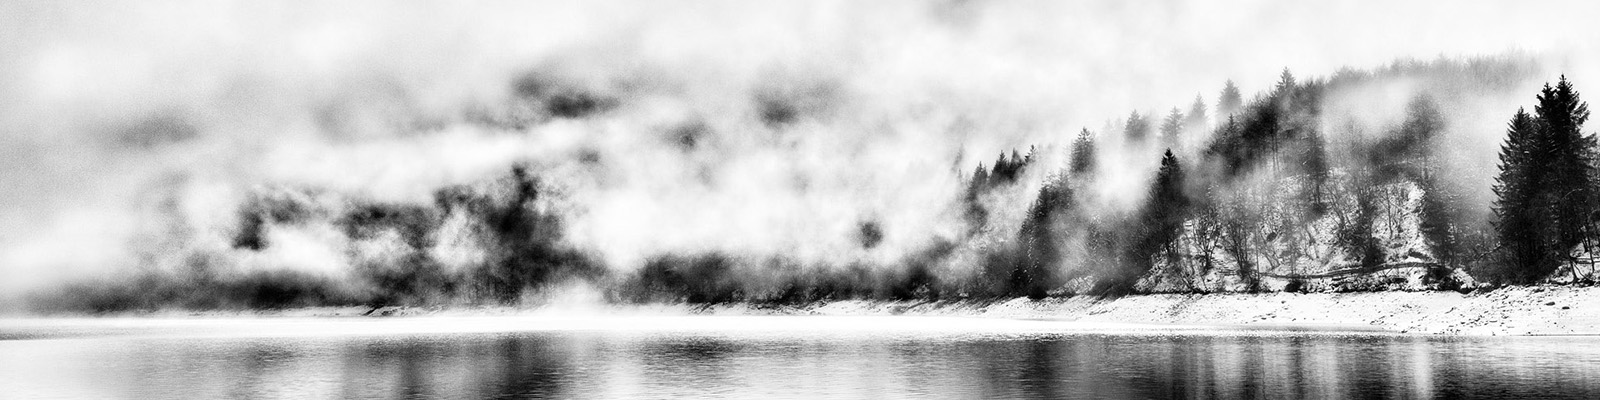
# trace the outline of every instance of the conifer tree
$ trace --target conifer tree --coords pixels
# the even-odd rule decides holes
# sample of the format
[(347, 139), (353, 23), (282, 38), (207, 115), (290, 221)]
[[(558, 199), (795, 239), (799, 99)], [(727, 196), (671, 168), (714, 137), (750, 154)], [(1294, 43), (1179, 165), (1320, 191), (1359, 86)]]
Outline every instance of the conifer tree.
[(1327, 205), (1325, 197), (1325, 189), (1331, 173), (1331, 168), (1329, 163), (1325, 140), (1318, 129), (1312, 129), (1307, 131), (1305, 142), (1302, 167), (1309, 180), (1308, 191), (1307, 195), (1313, 215), (1320, 216), (1327, 211)]
[(1162, 124), (1161, 129), (1161, 144), (1169, 149), (1176, 148), (1179, 141), (1179, 137), (1184, 127), (1184, 117), (1181, 111), (1177, 108), (1173, 108)]
[(1227, 80), (1219, 97), (1217, 109), (1219, 119), (1226, 117), (1238, 112), (1243, 103), (1242, 96), (1239, 90), (1232, 80)]
[(1022, 247), (1021, 262), (1016, 265), (1010, 275), (1008, 291), (1010, 295), (1024, 295), (1034, 299), (1046, 298), (1048, 290), (1057, 285), (1054, 269), (1062, 257), (1057, 229), (1072, 216), (1072, 192), (1064, 177), (1057, 176), (1048, 180), (1029, 209), (1018, 234), (1018, 239)]
[(1517, 282), (1525, 282), (1537, 279), (1531, 271), (1541, 269), (1545, 263), (1541, 241), (1536, 233), (1541, 222), (1539, 213), (1533, 208), (1537, 181), (1543, 170), (1538, 164), (1540, 133), (1535, 121), (1524, 109), (1519, 109), (1507, 125), (1507, 138), (1501, 148), (1499, 171), (1493, 190), (1497, 198), (1494, 203), (1494, 211), (1498, 220), (1495, 226), (1501, 247), (1509, 263), (1504, 270), (1495, 271), (1496, 278)]
[(985, 187), (989, 178), (989, 174), (984, 165), (980, 163), (977, 167), (973, 174), (970, 187), (975, 192), (977, 188)]
[(1550, 219), (1542, 236), (1548, 241), (1550, 256), (1564, 262), (1570, 250), (1584, 239), (1587, 225), (1596, 205), (1596, 191), (1594, 187), (1593, 159), (1595, 148), (1595, 137), (1581, 133), (1581, 127), (1589, 116), (1587, 104), (1581, 100), (1569, 81), (1562, 75), (1554, 89), (1547, 84), (1537, 98), (1538, 103), (1535, 107), (1535, 116), (1543, 141), (1543, 160), (1545, 173), (1537, 186), (1542, 190), (1536, 209), (1545, 209)]
[(1164, 251), (1170, 256), (1176, 250), (1173, 246), (1181, 233), (1184, 220), (1188, 217), (1190, 201), (1184, 191), (1185, 179), (1182, 169), (1173, 153), (1168, 149), (1162, 158), (1160, 168), (1150, 188), (1150, 194), (1138, 218), (1133, 246), (1127, 249), (1131, 252), (1124, 259), (1126, 263), (1115, 284), (1125, 289), (1141, 276), (1149, 271), (1153, 261), (1152, 257)]
[(1519, 109), (1508, 126), (1508, 136), (1500, 154), (1500, 173), (1493, 189), (1497, 197), (1494, 207), (1498, 219), (1496, 227), (1502, 250), (1510, 264), (1496, 277), (1514, 283), (1529, 283), (1545, 278), (1569, 259), (1569, 251), (1594, 233), (1590, 228), (1597, 203), (1594, 166), (1596, 145), (1594, 136), (1581, 133), (1582, 125), (1590, 115), (1586, 105), (1568, 80), (1563, 76), (1553, 88), (1547, 83), (1536, 98), (1538, 103), (1532, 116)]
[(1207, 121), (1207, 107), (1202, 97), (1198, 93), (1194, 101), (1189, 110), (1184, 123), (1185, 129), (1195, 131), (1204, 127)]
[(1009, 173), (1012, 163), (1007, 158), (1005, 153), (1001, 152), (991, 169), (989, 182), (991, 186), (996, 186), (1005, 183), (1010, 183), (1010, 177)]
[(1136, 111), (1131, 113), (1126, 122), (1124, 128), (1124, 133), (1129, 142), (1137, 144), (1147, 139), (1151, 132), (1151, 125), (1148, 117), (1141, 115)]
[(990, 186), (990, 175), (982, 163), (980, 163), (973, 174), (972, 180), (968, 186), (964, 202), (966, 207), (964, 216), (971, 229), (979, 229), (987, 220), (988, 213), (979, 199), (985, 188)]
[(1076, 177), (1092, 173), (1095, 169), (1096, 145), (1092, 134), (1085, 127), (1080, 133), (1076, 139), (1073, 146), (1069, 167), (1069, 171), (1071, 175)]
[(1289, 69), (1286, 66), (1280, 74), (1280, 79), (1275, 87), (1275, 95), (1283, 95), (1287, 94), (1295, 88), (1296, 82), (1295, 78)]
[(1432, 152), (1435, 138), (1443, 129), (1443, 117), (1434, 102), (1426, 96), (1417, 96), (1407, 105), (1407, 118), (1400, 128), (1397, 146), (1393, 146), (1395, 150), (1402, 152), (1400, 157), (1403, 162), (1412, 165), (1409, 169), (1416, 178), (1426, 179), (1432, 176), (1434, 167)]

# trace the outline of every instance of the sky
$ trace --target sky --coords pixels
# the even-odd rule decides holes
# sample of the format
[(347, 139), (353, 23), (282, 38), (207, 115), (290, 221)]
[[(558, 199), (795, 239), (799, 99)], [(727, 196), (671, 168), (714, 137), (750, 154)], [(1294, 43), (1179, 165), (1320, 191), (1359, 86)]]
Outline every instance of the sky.
[[(1599, 76), (1592, 20), (1600, 5), (1579, 1), (1373, 1), (789, 2), (705, 1), (274, 3), (243, 1), (10, 1), (0, 4), (0, 299), (64, 279), (129, 270), (171, 241), (218, 242), (236, 228), (238, 206), (254, 193), (284, 186), (389, 202), (427, 202), (438, 187), (494, 179), (515, 162), (536, 163), (572, 204), (565, 233), (574, 246), (596, 252), (613, 268), (632, 268), (651, 254), (667, 251), (777, 252), (819, 262), (884, 261), (958, 230), (958, 174), (1013, 148), (1066, 143), (1081, 129), (1099, 130), (1135, 111), (1151, 113), (1187, 106), (1198, 94), (1213, 105), (1224, 80), (1234, 80), (1247, 95), (1271, 87), (1284, 67), (1301, 76), (1326, 76), (1344, 67), (1372, 68), (1397, 60), (1509, 55), (1536, 59), (1553, 74), (1564, 73), (1582, 89)], [(601, 98), (603, 111), (580, 118), (541, 118), (517, 97), (520, 82)], [(1485, 99), (1480, 120), (1459, 122), (1469, 157), (1492, 157), (1504, 115), (1532, 101), (1532, 85), (1524, 98)], [(307, 234), (298, 250), (258, 264), (271, 267), (337, 270), (338, 248)], [(885, 245), (862, 251), (845, 235), (862, 220), (882, 222)], [(777, 124), (762, 119), (774, 103), (790, 114)], [(687, 149), (679, 139), (684, 132), (701, 132)]]

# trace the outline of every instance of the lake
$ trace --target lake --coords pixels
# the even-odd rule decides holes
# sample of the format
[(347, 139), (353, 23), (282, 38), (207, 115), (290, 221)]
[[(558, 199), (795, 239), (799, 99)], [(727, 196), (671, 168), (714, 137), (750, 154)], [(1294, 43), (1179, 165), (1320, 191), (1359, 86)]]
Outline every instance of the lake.
[(1451, 398), (1462, 397), (1593, 398), (1600, 390), (1600, 337), (1431, 337), (1360, 331), (1082, 324), (1072, 322), (930, 317), (558, 317), (159, 319), (0, 319), (0, 398), (936, 398)]

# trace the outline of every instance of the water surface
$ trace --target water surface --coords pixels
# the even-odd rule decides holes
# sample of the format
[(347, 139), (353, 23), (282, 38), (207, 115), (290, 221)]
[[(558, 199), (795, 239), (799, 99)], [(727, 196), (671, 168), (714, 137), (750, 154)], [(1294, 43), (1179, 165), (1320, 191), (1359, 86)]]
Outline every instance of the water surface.
[(258, 320), (11, 320), (0, 322), (0, 396), (11, 398), (878, 398), (936, 397), (943, 398), (1043, 397), (1112, 398), (1446, 398), (1467, 397), (1590, 398), (1600, 391), (1600, 337), (1450, 338), (1359, 332), (1235, 330), (1211, 328), (1073, 324), (1068, 322), (906, 317), (662, 317), (658, 318), (416, 318), (381, 320), (262, 319)]

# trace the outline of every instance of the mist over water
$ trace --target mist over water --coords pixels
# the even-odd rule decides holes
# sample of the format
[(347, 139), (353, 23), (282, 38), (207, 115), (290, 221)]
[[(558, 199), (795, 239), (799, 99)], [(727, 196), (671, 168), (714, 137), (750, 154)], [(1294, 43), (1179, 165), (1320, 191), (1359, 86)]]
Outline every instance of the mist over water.
[[(693, 264), (688, 276), (655, 279), (702, 293), (771, 291), (774, 298), (816, 269), (890, 281), (922, 273), (960, 277), (981, 265), (964, 198), (970, 171), (1002, 154), (1038, 155), (1014, 189), (981, 198), (995, 230), (1011, 236), (1051, 174), (1065, 166), (1072, 139), (1085, 127), (1102, 139), (1099, 163), (1109, 166), (1088, 191), (1098, 214), (1128, 213), (1144, 201), (1161, 153), (1121, 141), (1130, 110), (1159, 123), (1171, 107), (1187, 108), (1197, 95), (1214, 110), (1224, 80), (1234, 80), (1247, 97), (1270, 91), (1284, 67), (1303, 79), (1337, 77), (1342, 69), (1381, 70), (1397, 60), (1422, 60), (1422, 67), (1340, 87), (1319, 101), (1324, 119), (1307, 123), (1369, 137), (1328, 137), (1329, 144), (1366, 145), (1398, 125), (1417, 94), (1431, 95), (1445, 120), (1451, 179), (1481, 220), (1505, 118), (1557, 73), (1584, 84), (1597, 76), (1585, 17), (1598, 9), (1586, 2), (1511, 5), (1365, 2), (1289, 6), (1266, 1), (1200, 5), (1177, 2), (810, 2), (793, 4), (602, 2), (575, 4), (553, 2), (275, 5), (244, 2), (78, 3), (10, 2), (0, 7), (0, 206), (0, 309), (19, 309), (23, 296), (72, 284), (140, 276), (216, 292), (271, 291), (266, 297), (314, 298), (333, 303), (449, 298), (464, 292), (506, 302), (530, 295), (493, 289), (572, 279), (626, 286), (628, 277)], [(1452, 75), (1452, 62), (1504, 66), (1485, 76)], [(1210, 129), (1189, 129), (1184, 141), (1199, 149)], [(175, 303), (193, 308), (243, 306), (224, 301)], [(493, 279), (487, 290), (458, 277), (473, 274)]]

